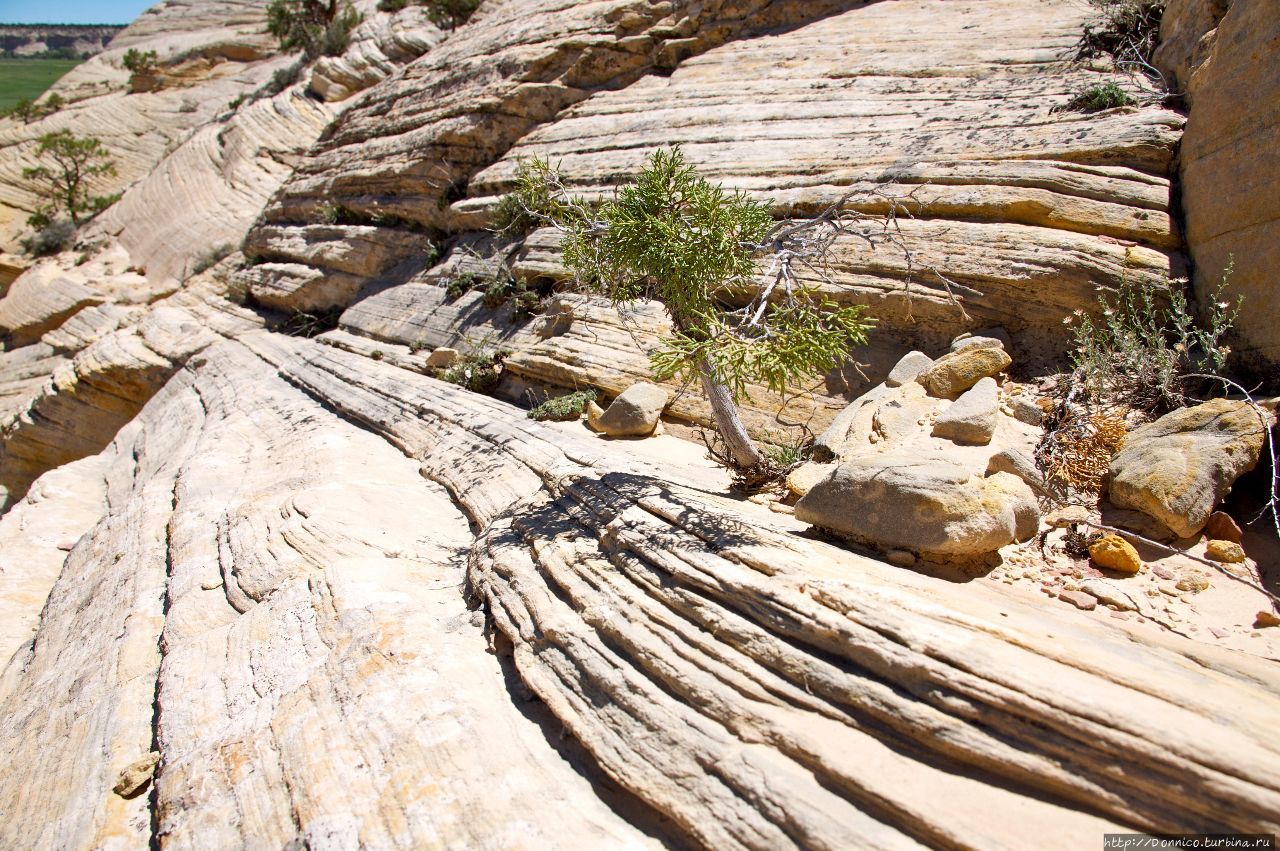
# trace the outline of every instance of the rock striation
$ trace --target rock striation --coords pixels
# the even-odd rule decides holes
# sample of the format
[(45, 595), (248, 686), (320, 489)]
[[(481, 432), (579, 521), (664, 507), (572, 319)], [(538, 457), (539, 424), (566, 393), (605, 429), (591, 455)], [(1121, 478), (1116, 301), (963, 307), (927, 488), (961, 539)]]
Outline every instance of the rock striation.
[[(370, 0), (347, 51), (309, 64), (278, 54), (263, 28), (263, 0), (165, 0), (59, 85), (72, 105), (32, 126), (0, 123), (0, 229), (25, 215), (17, 171), (38, 131), (99, 126), (119, 140), (125, 196), (64, 255), (0, 269), (0, 766), (40, 768), (0, 772), (0, 847), (1024, 848), (1049, 836), (1074, 848), (1110, 832), (1280, 832), (1280, 678), (1245, 557), (1233, 583), (1154, 558), (1138, 576), (1106, 575), (1087, 563), (1027, 565), (1035, 545), (1004, 548), (1041, 530), (1033, 449), (1042, 412), (1032, 374), (1061, 349), (1064, 316), (1126, 280), (1163, 285), (1181, 261), (1167, 193), (1182, 118), (1154, 105), (1084, 116), (1059, 109), (1081, 86), (1124, 78), (1062, 63), (1084, 10), (1035, 0), (600, 2), (486, 0), (470, 23), (443, 33), (415, 6), (384, 13)], [(565, 274), (552, 228), (516, 237), (483, 230), (522, 156), (551, 156), (576, 191), (604, 193), (658, 144), (674, 141), (712, 178), (771, 201), (779, 221), (811, 215), (856, 188), (855, 209), (882, 216), (889, 194), (912, 199), (899, 224), (912, 256), (851, 236), (813, 286), (883, 317), (862, 378), (851, 364), (790, 400), (753, 388), (744, 418), (761, 437), (780, 425), (820, 432), (813, 461), (791, 471), (789, 496), (732, 497), (726, 473), (655, 422), (708, 422), (700, 395), (648, 384), (648, 352), (671, 326), (658, 304), (617, 307), (558, 287)], [(639, 416), (645, 441), (605, 440), (581, 422), (535, 423), (518, 404), (559, 388), (593, 388)], [(1249, 615), (1229, 649), (1185, 628), (1177, 612), (1222, 605), (1219, 585), (1240, 586)], [(497, 399), (433, 378), (435, 366), (503, 352)], [(156, 48), (163, 68), (141, 87), (116, 65), (127, 47)], [(948, 559), (1001, 572), (938, 579)], [(831, 542), (830, 532), (883, 550), (882, 556)], [(1055, 543), (1087, 510), (1053, 520)]]
[(1233, 346), (1246, 361), (1264, 371), (1280, 360), (1280, 346), (1274, 333), (1280, 312), (1274, 293), (1274, 272), (1280, 259), (1280, 210), (1274, 172), (1257, 164), (1280, 144), (1280, 70), (1271, 59), (1280, 48), (1280, 4), (1275, 0), (1253, 3), (1218, 0), (1172, 0), (1162, 32), (1161, 68), (1176, 79), (1191, 105), (1180, 157), (1187, 241), (1195, 266), (1195, 286), (1202, 299), (1210, 299), (1229, 268), (1228, 298), (1243, 296), (1246, 304), (1237, 322)]

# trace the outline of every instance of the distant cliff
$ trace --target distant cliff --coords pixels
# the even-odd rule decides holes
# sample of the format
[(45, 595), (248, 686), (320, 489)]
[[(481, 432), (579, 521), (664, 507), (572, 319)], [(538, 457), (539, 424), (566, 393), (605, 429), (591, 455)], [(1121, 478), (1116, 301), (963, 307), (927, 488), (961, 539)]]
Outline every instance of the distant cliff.
[(99, 53), (123, 27), (115, 25), (0, 25), (0, 50), (6, 56), (30, 57), (57, 56), (68, 58), (84, 58)]

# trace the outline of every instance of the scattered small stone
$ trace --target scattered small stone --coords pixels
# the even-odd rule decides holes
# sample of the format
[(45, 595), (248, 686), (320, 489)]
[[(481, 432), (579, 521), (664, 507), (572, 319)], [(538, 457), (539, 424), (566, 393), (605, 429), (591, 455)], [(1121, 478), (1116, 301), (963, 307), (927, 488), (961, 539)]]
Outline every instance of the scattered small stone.
[(1138, 607), (1131, 597), (1123, 590), (1103, 580), (1089, 580), (1082, 583), (1081, 590), (1097, 599), (1104, 604), (1121, 611), (1136, 611)]
[(917, 561), (916, 555), (908, 550), (895, 549), (886, 552), (886, 560), (891, 564), (901, 567), (911, 567), (915, 565)]
[(446, 369), (455, 365), (461, 357), (460, 351), (447, 347), (439, 347), (432, 351), (427, 358), (425, 364), (428, 368)]
[(1111, 611), (1109, 616), (1116, 619), (1125, 620), (1130, 619), (1128, 614), (1124, 612), (1118, 611)]
[(1017, 420), (1031, 426), (1039, 426), (1043, 423), (1045, 412), (1033, 401), (1024, 396), (1021, 395), (1007, 398), (1006, 403), (1008, 414)]
[(1245, 562), (1245, 553), (1240, 543), (1228, 540), (1215, 540), (1208, 541), (1205, 552), (1206, 557), (1216, 562), (1235, 564)]
[(1241, 528), (1231, 516), (1221, 511), (1215, 511), (1210, 516), (1204, 529), (1204, 534), (1211, 539), (1238, 543), (1242, 542), (1243, 534)]
[(1068, 505), (1049, 512), (1044, 516), (1044, 522), (1052, 528), (1065, 528), (1072, 525), (1092, 520), (1094, 516), (1086, 507), (1078, 505)]
[(202, 582), (200, 586), (201, 590), (210, 591), (222, 587), (223, 583), (221, 579), (210, 580)]
[(1142, 563), (1141, 559), (1135, 548), (1127, 541), (1115, 534), (1108, 534), (1089, 545), (1089, 553), (1094, 562), (1101, 567), (1128, 574), (1135, 574), (1141, 571)]
[(1210, 583), (1208, 579), (1200, 575), (1189, 575), (1179, 579), (1175, 586), (1177, 590), (1197, 593), (1201, 591), (1206, 590), (1210, 587)]
[(157, 751), (153, 751), (132, 763), (120, 772), (119, 778), (113, 789), (116, 794), (124, 798), (131, 798), (140, 792), (151, 780), (160, 755)]
[(1158, 578), (1166, 580), (1171, 580), (1175, 579), (1175, 574), (1167, 568), (1161, 565), (1152, 565), (1152, 571)]
[(1230, 634), (1228, 630), (1216, 627), (1210, 627), (1209, 630), (1214, 637), (1220, 639), (1226, 638)]
[(1089, 611), (1096, 608), (1097, 602), (1093, 596), (1081, 591), (1064, 590), (1057, 594), (1058, 598), (1066, 601), (1074, 605), (1081, 610)]
[(1280, 617), (1276, 613), (1269, 611), (1264, 610), (1257, 612), (1255, 617), (1254, 628), (1260, 628), (1280, 626)]

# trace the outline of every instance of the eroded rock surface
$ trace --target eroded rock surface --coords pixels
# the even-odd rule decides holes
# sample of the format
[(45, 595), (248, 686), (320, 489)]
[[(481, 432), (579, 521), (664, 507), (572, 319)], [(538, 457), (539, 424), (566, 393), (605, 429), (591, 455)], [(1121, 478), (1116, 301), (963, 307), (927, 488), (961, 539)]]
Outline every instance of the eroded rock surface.
[[(812, 214), (854, 187), (881, 184), (921, 202), (902, 229), (916, 249), (910, 290), (901, 256), (851, 240), (820, 287), (882, 315), (883, 346), (866, 353), (878, 377), (913, 348), (939, 354), (958, 331), (1007, 325), (1000, 346), (1029, 363), (1062, 342), (1062, 316), (1124, 280), (1160, 285), (1178, 261), (1167, 174), (1182, 119), (1155, 106), (1085, 116), (1054, 110), (1085, 84), (1121, 78), (1060, 64), (1084, 9), (1036, 0), (841, 2), (578, 3), (487, 0), (472, 21), (447, 35), (424, 23), (420, 7), (382, 14), (372, 1), (347, 53), (317, 62), (276, 95), (272, 77), (297, 61), (274, 53), (259, 0), (169, 0), (59, 86), (81, 103), (30, 128), (0, 127), (12, 154), (45, 129), (115, 119), (142, 131), (124, 150), (126, 183), (149, 171), (91, 233), (106, 244), (44, 262), (0, 285), (0, 426), (0, 642), (0, 765), (41, 767), (0, 773), (0, 845), (52, 847), (473, 847), (599, 848), (1026, 847), (1047, 837), (1084, 848), (1106, 832), (1278, 831), (1280, 676), (1259, 639), (1244, 654), (1110, 617), (1154, 614), (1161, 599), (1213, 601), (1207, 575), (1153, 565), (1139, 576), (1104, 580), (1098, 571), (1042, 585), (1051, 600), (979, 580), (957, 585), (929, 577), (917, 555), (952, 557), (960, 526), (987, 549), (1036, 531), (1027, 449), (1035, 435), (1028, 385), (1001, 387), (990, 445), (958, 445), (931, 432), (953, 403), (909, 378), (873, 387), (837, 371), (786, 410), (822, 435), (820, 461), (793, 471), (794, 489), (810, 496), (851, 467), (879, 465), (878, 482), (941, 450), (942, 531), (872, 559), (825, 542), (787, 511), (728, 498), (726, 476), (673, 436), (612, 443), (576, 423), (535, 424), (521, 408), (428, 378), (434, 352), (509, 349), (500, 393), (517, 400), (556, 385), (618, 394), (649, 375), (647, 352), (670, 327), (661, 307), (643, 302), (622, 310), (550, 287), (564, 272), (551, 228), (514, 241), (478, 231), (522, 156), (549, 154), (588, 195), (626, 177), (654, 146), (676, 140), (711, 178), (771, 199), (780, 220)], [(347, 305), (339, 328), (310, 341), (261, 330), (280, 311), (322, 311)], [(484, 291), (506, 273), (548, 297), (532, 320)], [(128, 45), (162, 50), (155, 79), (131, 81), (113, 62)], [(765, 434), (786, 401), (752, 387), (747, 424)], [(699, 393), (678, 394), (666, 413), (695, 423), (710, 419)], [(0, 158), (0, 215), (23, 207), (4, 180), (23, 162)]]

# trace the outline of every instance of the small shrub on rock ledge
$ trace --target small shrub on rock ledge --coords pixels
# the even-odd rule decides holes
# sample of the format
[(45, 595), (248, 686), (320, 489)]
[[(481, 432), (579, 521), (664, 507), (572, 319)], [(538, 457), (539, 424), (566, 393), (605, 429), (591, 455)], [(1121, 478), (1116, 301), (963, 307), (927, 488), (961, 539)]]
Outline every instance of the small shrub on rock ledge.
[(1131, 97), (1114, 82), (1110, 82), (1105, 84), (1092, 86), (1079, 93), (1064, 108), (1068, 110), (1091, 113), (1133, 105), (1138, 102)]
[(528, 418), (538, 421), (571, 421), (579, 419), (589, 403), (596, 401), (599, 393), (594, 389), (587, 389), (548, 399), (528, 412)]
[(274, 0), (267, 8), (268, 32), (277, 38), (282, 50), (302, 50), (310, 60), (322, 55), (340, 56), (349, 44), (351, 33), (363, 18), (349, 3), (336, 0)]

